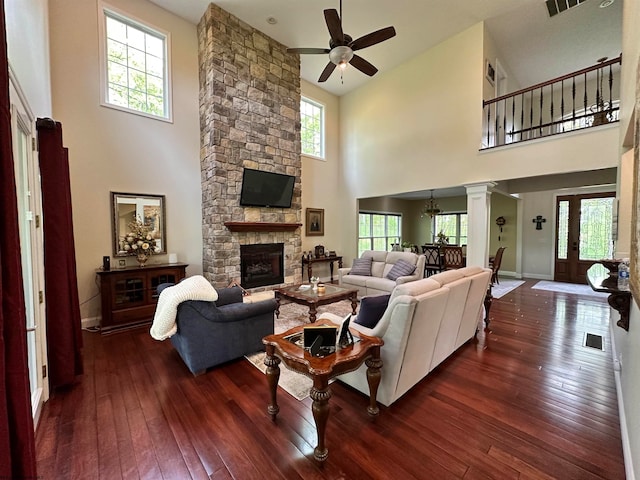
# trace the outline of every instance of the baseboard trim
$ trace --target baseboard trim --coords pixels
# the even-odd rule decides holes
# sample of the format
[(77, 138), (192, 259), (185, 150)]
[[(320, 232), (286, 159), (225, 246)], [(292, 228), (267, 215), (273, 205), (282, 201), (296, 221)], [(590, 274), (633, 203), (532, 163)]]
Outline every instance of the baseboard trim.
[(624, 462), (625, 466), (626, 480), (635, 480), (636, 477), (634, 471), (633, 461), (628, 429), (621, 383), (620, 372), (615, 367), (618, 361), (617, 350), (615, 343), (614, 329), (617, 323), (611, 319), (611, 315), (613, 315), (613, 311), (610, 311), (610, 338), (612, 347), (611, 352), (613, 358), (614, 368), (614, 374), (618, 403), (619, 415)]
[(81, 328), (84, 329), (95, 327), (99, 327), (101, 322), (101, 317), (89, 317), (81, 319)]
[(541, 280), (553, 281), (553, 276), (551, 275), (527, 273), (523, 273), (522, 277), (525, 278)]

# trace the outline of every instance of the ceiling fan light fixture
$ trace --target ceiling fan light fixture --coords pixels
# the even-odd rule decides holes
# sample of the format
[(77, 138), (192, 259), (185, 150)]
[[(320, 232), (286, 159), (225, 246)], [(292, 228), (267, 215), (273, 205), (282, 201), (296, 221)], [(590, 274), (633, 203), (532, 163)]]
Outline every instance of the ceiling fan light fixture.
[(346, 46), (337, 46), (332, 49), (329, 53), (330, 61), (339, 67), (344, 70), (354, 55), (353, 51), (350, 47)]

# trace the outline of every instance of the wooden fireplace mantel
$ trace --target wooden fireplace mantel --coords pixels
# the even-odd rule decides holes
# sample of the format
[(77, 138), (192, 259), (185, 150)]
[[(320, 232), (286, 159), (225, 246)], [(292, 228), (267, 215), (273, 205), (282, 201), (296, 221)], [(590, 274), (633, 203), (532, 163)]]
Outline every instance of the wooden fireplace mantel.
[(302, 223), (279, 223), (257, 222), (225, 222), (224, 224), (230, 231), (237, 232), (256, 232), (279, 231), (293, 231), (302, 226)]

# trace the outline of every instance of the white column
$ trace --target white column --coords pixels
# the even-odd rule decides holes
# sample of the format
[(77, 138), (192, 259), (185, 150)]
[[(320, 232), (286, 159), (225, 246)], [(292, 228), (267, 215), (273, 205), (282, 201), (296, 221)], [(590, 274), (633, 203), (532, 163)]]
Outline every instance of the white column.
[(486, 182), (477, 184), (465, 185), (467, 193), (468, 235), (467, 245), (466, 266), (477, 266), (486, 267), (488, 262), (490, 207), (491, 191), (497, 184), (493, 182)]

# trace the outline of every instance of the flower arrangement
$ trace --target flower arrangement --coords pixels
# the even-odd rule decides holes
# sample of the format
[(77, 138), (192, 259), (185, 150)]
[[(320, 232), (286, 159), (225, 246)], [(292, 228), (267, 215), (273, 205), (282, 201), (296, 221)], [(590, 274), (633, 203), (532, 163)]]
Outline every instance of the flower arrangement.
[(443, 232), (444, 231), (440, 231), (437, 235), (437, 244), (441, 245), (442, 246), (447, 245), (449, 242), (449, 237), (446, 236)]
[(145, 225), (140, 219), (136, 219), (128, 224), (129, 232), (123, 237), (122, 246), (122, 250), (128, 255), (147, 255), (147, 256), (159, 253), (160, 249), (155, 240), (148, 225)]

